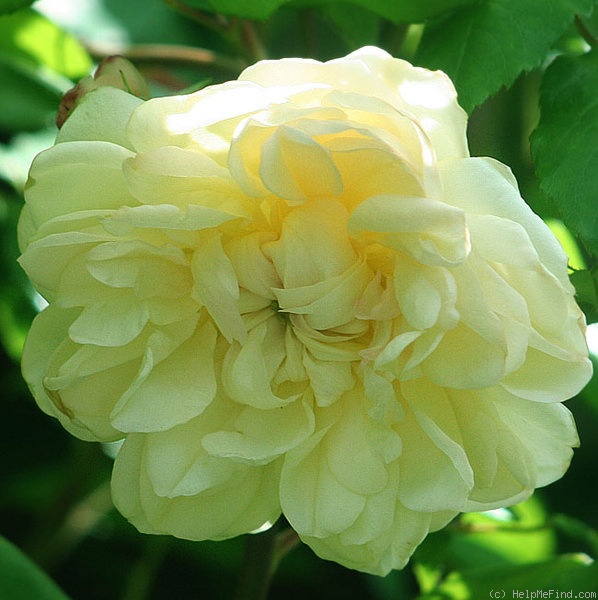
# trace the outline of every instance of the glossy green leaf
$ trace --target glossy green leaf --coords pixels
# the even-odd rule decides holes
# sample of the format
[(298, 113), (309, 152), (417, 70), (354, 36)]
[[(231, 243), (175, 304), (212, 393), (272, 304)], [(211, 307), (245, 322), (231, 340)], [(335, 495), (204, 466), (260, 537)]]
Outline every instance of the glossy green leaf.
[(541, 110), (541, 120), (531, 139), (531, 147), (541, 188), (553, 201), (563, 222), (584, 244), (593, 253), (598, 256), (598, 212), (596, 208), (596, 199), (598, 164), (598, 52), (594, 51), (581, 57), (560, 57), (548, 68), (543, 81), (540, 100)]
[(48, 19), (31, 9), (26, 9), (0, 18), (0, 61), (6, 64), (18, 64), (35, 65), (58, 75), (72, 79), (78, 79), (88, 74), (92, 66), (92, 62), (87, 52), (74, 37), (62, 30)]
[[(348, 0), (348, 2), (368, 10), (393, 22), (417, 22), (468, 4), (473, 4), (477, 0), (428, 0), (424, 2), (415, 2), (411, 0)], [(338, 0), (254, 0), (250, 2), (246, 0), (185, 0), (185, 4), (204, 10), (243, 17), (259, 19), (264, 19), (270, 16), (280, 7), (284, 5), (319, 8), (331, 5), (339, 4)]]
[(17, 548), (0, 536), (0, 598), (19, 600), (68, 600), (66, 596), (39, 567), (30, 560)]
[(469, 111), (495, 93), (503, 86), (510, 86), (520, 73), (537, 67), (547, 56), (549, 50), (572, 22), (576, 14), (587, 14), (593, 9), (593, 0), (486, 0), (442, 17), (432, 22), (426, 27), (416, 59), (418, 63), (429, 68), (443, 70), (451, 77), (458, 91), (460, 104)]
[(0, 15), (11, 13), (23, 8), (30, 6), (36, 0), (0, 0)]

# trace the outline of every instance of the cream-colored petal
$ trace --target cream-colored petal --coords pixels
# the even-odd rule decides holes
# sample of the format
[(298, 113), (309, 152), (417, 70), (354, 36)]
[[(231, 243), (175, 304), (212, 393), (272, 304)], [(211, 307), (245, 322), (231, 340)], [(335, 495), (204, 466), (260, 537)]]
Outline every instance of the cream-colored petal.
[(122, 431), (133, 432), (162, 431), (189, 420), (202, 413), (215, 396), (217, 387), (214, 366), (214, 350), (216, 342), (216, 330), (209, 321), (198, 328), (197, 332), (183, 343), (167, 357), (162, 359), (154, 353), (150, 338), (139, 373), (114, 408), (111, 414), (112, 424)]
[(593, 368), (590, 360), (584, 356), (571, 356), (570, 360), (563, 360), (531, 348), (527, 352), (526, 361), (520, 368), (503, 379), (501, 385), (511, 393), (522, 398), (539, 402), (558, 402), (572, 397), (581, 391), (591, 377)]
[(73, 341), (83, 344), (93, 344), (103, 346), (121, 346), (127, 344), (139, 335), (149, 320), (148, 312), (143, 304), (131, 293), (127, 290), (112, 290), (105, 294), (104, 298), (85, 308), (69, 328), (69, 335)]
[(346, 229), (347, 211), (340, 203), (332, 200), (313, 200), (306, 204), (294, 209), (285, 219), (280, 240), (264, 245), (265, 254), (272, 259), (284, 287), (288, 288), (311, 285), (343, 273), (356, 261), (356, 254), (350, 242)]
[(245, 467), (232, 482), (210, 489), (207, 493), (171, 498), (157, 496), (147, 476), (147, 457), (145, 435), (128, 436), (116, 459), (112, 480), (112, 491), (114, 502), (123, 515), (142, 531), (150, 533), (165, 533), (189, 540), (223, 539), (256, 530), (266, 523), (274, 522), (280, 514), (280, 510), (276, 493), (279, 465), (275, 463), (261, 467)]
[(100, 141), (77, 141), (59, 144), (37, 155), (31, 167), (25, 193), (25, 197), (32, 218), (37, 226), (54, 217), (87, 209), (114, 209), (124, 205), (134, 206), (138, 203), (128, 192), (122, 170), (123, 162), (133, 155), (130, 151), (113, 143)]
[(106, 216), (102, 221), (104, 228), (111, 233), (117, 236), (126, 236), (132, 234), (136, 228), (143, 229), (156, 229), (168, 234), (171, 232), (186, 231), (194, 232), (205, 229), (213, 228), (228, 221), (235, 220), (237, 216), (213, 208), (195, 205), (189, 205), (183, 210), (173, 205), (167, 204), (130, 207), (123, 207)]
[(457, 102), (457, 93), (450, 79), (440, 71), (432, 71), (412, 66), (408, 62), (394, 58), (377, 48), (366, 47), (349, 54), (346, 59), (358, 59), (364, 62), (368, 67), (385, 85), (389, 91), (385, 95), (393, 99), (398, 107), (408, 110), (430, 138), (436, 154), (437, 158), (468, 156), (466, 135), (467, 115)]
[(382, 243), (394, 249), (407, 252), (416, 260), (424, 264), (439, 265), (451, 265), (461, 263), (468, 255), (470, 246), (465, 219), (465, 213), (460, 209), (435, 199), (384, 194), (372, 197), (363, 202), (354, 210), (349, 219), (348, 226), (350, 232), (377, 232), (382, 234), (381, 239)]
[(71, 418), (57, 407), (56, 403), (57, 397), (44, 387), (44, 380), (48, 373), (48, 366), (57, 350), (67, 337), (68, 328), (77, 314), (77, 310), (65, 310), (49, 306), (35, 317), (24, 345), (22, 360), (22, 373), (38, 405), (45, 413), (57, 418), (60, 422), (70, 433), (84, 440), (92, 440), (96, 438), (91, 431)]
[(490, 386), (496, 384), (505, 375), (507, 352), (504, 344), (499, 346), (485, 339), (473, 330), (465, 325), (461, 325), (445, 333), (438, 345), (430, 355), (421, 363), (420, 367), (425, 376), (437, 385), (460, 389), (467, 388), (478, 388)]
[[(49, 301), (54, 299), (60, 292), (66, 273), (72, 273), (81, 262), (80, 255), (84, 253), (95, 244), (103, 242), (110, 238), (106, 235), (91, 234), (72, 231), (74, 232), (52, 234), (30, 243), (19, 258), (19, 263), (35, 284), (37, 288)], [(72, 278), (91, 280), (88, 273), (76, 273)]]
[(281, 287), (281, 282), (271, 261), (266, 257), (262, 248), (263, 244), (273, 240), (275, 235), (267, 232), (255, 232), (250, 234), (234, 238), (225, 246), (225, 250), (232, 262), (240, 285), (248, 290), (266, 298), (275, 299), (273, 288)]
[(356, 302), (371, 278), (371, 271), (364, 262), (357, 262), (344, 273), (319, 282), (309, 286), (273, 289), (281, 313), (304, 314), (306, 323), (313, 328), (322, 330), (336, 328), (346, 324), (354, 318)]
[(307, 403), (299, 399), (294, 402), (278, 408), (267, 410), (258, 409), (250, 406), (243, 409), (233, 423), (231, 429), (226, 428), (206, 435), (202, 441), (203, 447), (209, 454), (231, 459), (236, 462), (255, 464), (266, 464), (300, 444), (314, 431), (314, 418), (312, 409)]
[(197, 144), (199, 148), (208, 150), (212, 149), (217, 153), (227, 146), (227, 140), (218, 136), (200, 136), (200, 132), (209, 132), (210, 127), (220, 122), (233, 121), (233, 127), (243, 116), (258, 110), (273, 100), (273, 94), (268, 90), (248, 82), (237, 82), (233, 81), (217, 86), (209, 86), (192, 94), (150, 99), (139, 107), (132, 116), (127, 129), (127, 135), (139, 153), (166, 146), (175, 146), (186, 148)]
[(389, 484), (389, 469), (387, 465), (398, 458), (402, 450), (400, 437), (386, 426), (379, 424), (368, 415), (361, 403), (360, 397), (354, 392), (348, 392), (341, 401), (342, 413), (338, 421), (327, 434), (326, 446), (327, 450), (326, 459), (331, 472), (338, 482), (352, 492), (367, 496), (382, 492)]
[(514, 433), (531, 454), (538, 470), (537, 480), (534, 484), (535, 487), (541, 487), (549, 484), (563, 476), (569, 465), (574, 452), (571, 448), (579, 446), (579, 440), (571, 412), (562, 403), (544, 404), (532, 402), (521, 402), (517, 397), (504, 398), (501, 413), (501, 419), (504, 423), (509, 424)]
[(219, 329), (229, 342), (236, 340), (243, 342), (246, 338), (246, 330), (240, 315), (238, 304), (239, 296), (238, 284), (233, 265), (223, 249), (220, 234), (216, 231), (208, 231), (202, 236), (200, 245), (193, 254), (191, 265), (194, 282), (192, 297), (205, 306)]
[(339, 195), (343, 188), (341, 177), (328, 151), (302, 132), (294, 128), (281, 126), (275, 132), (263, 146), (260, 168), (260, 175), (264, 184), (269, 190), (282, 198), (295, 202), (311, 198), (331, 198)]
[(352, 371), (351, 364), (347, 362), (339, 362), (315, 360), (309, 351), (304, 351), (302, 361), (306, 373), (309, 378), (310, 385), (313, 390), (316, 400), (318, 406), (329, 406), (340, 398), (343, 393), (352, 389), (355, 385), (356, 380)]
[(174, 147), (162, 147), (133, 157), (124, 163), (123, 168), (129, 189), (132, 195), (144, 204), (173, 204), (184, 208), (188, 204), (205, 206), (238, 216), (245, 216), (246, 212), (243, 205), (244, 198), (226, 170), (206, 154)]
[(126, 134), (126, 126), (134, 110), (144, 103), (141, 99), (111, 86), (102, 86), (84, 95), (77, 105), (76, 110), (72, 112), (59, 131), (56, 139), (57, 143), (76, 141), (104, 141), (114, 143), (130, 150), (134, 149)]
[(365, 505), (365, 499), (363, 495), (353, 492), (339, 482), (332, 472), (326, 459), (327, 450), (325, 437), (326, 429), (316, 433), (299, 447), (286, 454), (282, 470), (280, 485), (280, 499), (284, 514), (294, 529), (302, 536), (326, 537), (342, 531), (355, 522)]
[(477, 157), (464, 159), (441, 161), (438, 165), (444, 191), (444, 201), (454, 205), (473, 215), (492, 215), (516, 222), (525, 229), (543, 265), (560, 280), (563, 286), (569, 286), (567, 268), (567, 258), (561, 246), (546, 224), (539, 218), (521, 198), (516, 182), (509, 168), (493, 159)]
[(275, 316), (273, 316), (250, 331), (245, 342), (241, 345), (236, 342), (231, 345), (227, 351), (222, 364), (222, 384), (228, 396), (237, 402), (261, 409), (271, 409), (281, 407), (294, 401), (296, 397), (279, 397), (273, 392), (272, 381), (277, 370), (284, 358), (284, 324)]
[[(397, 428), (403, 444), (403, 451), (399, 459), (399, 499), (404, 506), (414, 511), (432, 512), (439, 511), (461, 511), (472, 487), (471, 471), (466, 468), (466, 457), (457, 442), (432, 421), (414, 413), (410, 408), (405, 411), (405, 418)], [(411, 395), (415, 391), (409, 391), (404, 383), (401, 388)], [(413, 398), (409, 401), (414, 404), (418, 401)]]
[(156, 495), (166, 498), (176, 498), (182, 496), (193, 496), (231, 482), (244, 469), (241, 465), (227, 459), (208, 454), (202, 445), (202, 440), (207, 435), (231, 422), (239, 412), (239, 408), (221, 398), (216, 398), (200, 416), (161, 432), (154, 432), (146, 436), (147, 476)]

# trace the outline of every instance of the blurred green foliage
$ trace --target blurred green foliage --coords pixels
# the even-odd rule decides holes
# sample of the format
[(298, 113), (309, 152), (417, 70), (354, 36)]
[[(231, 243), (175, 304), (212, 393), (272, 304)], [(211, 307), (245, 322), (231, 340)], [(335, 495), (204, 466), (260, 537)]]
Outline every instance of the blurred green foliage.
[[(579, 300), (590, 322), (598, 321), (598, 227), (596, 201), (598, 186), (598, 62), (596, 55), (598, 24), (593, 0), (350, 0), (133, 0), (39, 1), (0, 0), (0, 363), (3, 391), (0, 406), (1, 471), (0, 533), (13, 543), (0, 539), (0, 598), (10, 600), (58, 600), (65, 597), (51, 579), (73, 600), (177, 600), (231, 597), (242, 559), (244, 540), (197, 543), (138, 534), (112, 507), (109, 496), (110, 448), (75, 440), (37, 409), (21, 378), (18, 365), (24, 337), (40, 302), (17, 265), (16, 227), (28, 165), (36, 152), (51, 144), (55, 134), (54, 117), (61, 95), (107, 53), (129, 54), (150, 81), (154, 94), (165, 94), (234, 77), (243, 66), (265, 55), (275, 57), (295, 55), (327, 59), (371, 43), (427, 67), (443, 69), (453, 77), (465, 108), (471, 113), (469, 135), (472, 154), (492, 156), (512, 166), (528, 202), (544, 218), (558, 219), (555, 230), (570, 253)], [(407, 568), (381, 579), (354, 572), (316, 558), (306, 547), (297, 547), (282, 562), (273, 583), (271, 598), (335, 598), (367, 600), (430, 599), (467, 600), (489, 597), (491, 590), (551, 590), (598, 591), (598, 505), (598, 483), (592, 475), (598, 450), (598, 383), (595, 378), (579, 397), (570, 402), (583, 441), (566, 476), (521, 505), (484, 514), (467, 514), (426, 540)], [(177, 50), (160, 59), (160, 50), (168, 46)], [(528, 139), (533, 129), (533, 162)]]

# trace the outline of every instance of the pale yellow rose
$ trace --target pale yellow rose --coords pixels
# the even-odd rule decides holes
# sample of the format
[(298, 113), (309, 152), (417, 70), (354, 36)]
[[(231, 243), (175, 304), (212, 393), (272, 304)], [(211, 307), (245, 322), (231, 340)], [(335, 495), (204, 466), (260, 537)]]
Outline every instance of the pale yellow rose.
[(571, 414), (560, 402), (578, 393), (592, 375), (584, 337), (584, 321), (568, 281), (566, 256), (548, 228), (524, 203), (508, 168), (488, 158), (469, 158), (465, 134), (466, 116), (457, 104), (455, 90), (446, 75), (414, 67), (375, 48), (366, 48), (327, 63), (295, 59), (261, 62), (243, 72), (238, 81), (209, 87), (193, 94), (142, 101), (119, 89), (101, 88), (86, 96), (60, 131), (55, 146), (39, 155), (32, 166), (20, 228), (23, 267), (50, 305), (35, 320), (24, 351), (23, 372), (41, 408), (83, 440), (124, 440), (112, 476), (116, 507), (140, 530), (196, 540), (225, 538), (255, 530), (283, 515), (319, 556), (378, 575), (403, 566), (428, 532), (442, 527), (459, 512), (485, 510), (516, 503), (564, 474), (578, 440)]

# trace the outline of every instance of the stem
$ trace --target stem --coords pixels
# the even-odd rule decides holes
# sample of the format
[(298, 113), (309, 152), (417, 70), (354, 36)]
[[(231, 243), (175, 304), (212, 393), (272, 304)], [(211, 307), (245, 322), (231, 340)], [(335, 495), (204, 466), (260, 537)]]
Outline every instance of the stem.
[(256, 534), (251, 534), (247, 536), (245, 552), (234, 600), (266, 600), (273, 570), (276, 546), (276, 532), (278, 528), (275, 524), (269, 530)]
[(315, 33), (315, 22), (313, 10), (309, 8), (303, 8), (299, 14), (300, 22), (299, 22), (304, 54), (305, 56), (314, 57), (318, 57), (318, 44), (317, 37)]
[(584, 522), (569, 516), (562, 514), (556, 514), (551, 517), (551, 522), (555, 529), (573, 538), (583, 542), (590, 548), (594, 560), (598, 555), (598, 532)]
[(165, 4), (166, 4), (184, 16), (211, 30), (221, 33), (225, 29), (229, 28), (229, 22), (223, 15), (219, 14), (212, 16), (190, 6), (179, 0), (163, 0)]
[(598, 44), (598, 40), (588, 28), (578, 15), (575, 18), (575, 23), (578, 31), (584, 40), (592, 47), (596, 47)]
[(255, 61), (262, 60), (267, 58), (267, 53), (258, 35), (254, 25), (250, 20), (242, 20), (241, 25), (241, 33), (247, 53), (251, 59)]
[(297, 533), (292, 528), (288, 527), (287, 529), (283, 529), (276, 535), (275, 544), (275, 553), (272, 570), (274, 572), (283, 558), (296, 546), (300, 543), (300, 539)]
[(151, 589), (158, 573), (158, 570), (170, 546), (170, 538), (161, 536), (157, 537), (152, 536), (145, 540), (145, 546), (142, 554), (137, 563), (132, 566), (125, 590), (122, 600), (145, 600), (150, 597)]
[(246, 56), (246, 49), (243, 44), (243, 40), (239, 30), (239, 19), (235, 18), (228, 18), (224, 15), (219, 13), (212, 15), (207, 14), (201, 10), (191, 7), (180, 0), (163, 0), (167, 5), (189, 19), (218, 34), (231, 48), (235, 52), (242, 56)]
[(237, 74), (247, 65), (242, 61), (218, 54), (210, 50), (179, 45), (153, 44), (143, 44), (126, 47), (117, 45), (91, 44), (86, 48), (94, 58), (103, 58), (114, 55), (119, 55), (134, 61), (152, 61), (194, 64), (206, 68), (225, 71)]

